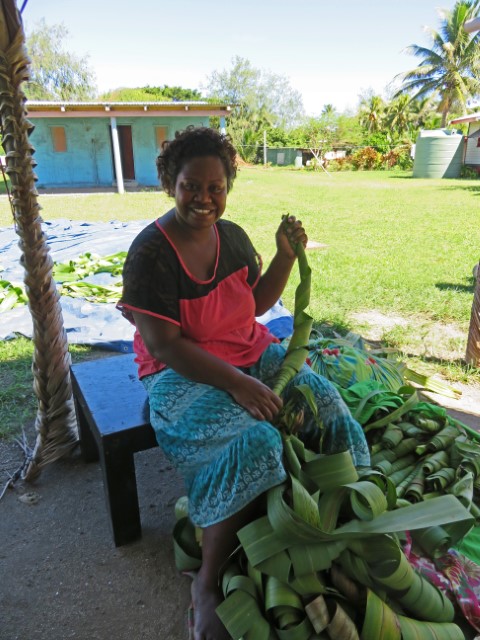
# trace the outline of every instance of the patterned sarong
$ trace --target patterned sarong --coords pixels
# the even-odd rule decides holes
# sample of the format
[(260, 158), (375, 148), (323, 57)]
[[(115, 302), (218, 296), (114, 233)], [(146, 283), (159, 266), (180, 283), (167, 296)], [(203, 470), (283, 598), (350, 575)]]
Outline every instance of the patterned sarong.
[(407, 531), (406, 542), (403, 550), (411, 565), (434, 585), (443, 591), (456, 606), (457, 612), (460, 612), (476, 631), (480, 633), (480, 567), (472, 560), (455, 549), (450, 549), (441, 556), (433, 560), (425, 556), (417, 549), (413, 549), (411, 535)]
[[(142, 379), (149, 395), (151, 421), (159, 445), (184, 479), (189, 501), (189, 517), (196, 526), (207, 527), (230, 517), (269, 489), (283, 482), (286, 476), (282, 461), (283, 449), (280, 431), (268, 422), (257, 420), (235, 402), (227, 392), (211, 386), (190, 381), (169, 368)], [(323, 426), (322, 453), (334, 453), (349, 450), (357, 467), (368, 466), (370, 462), (368, 448), (362, 428), (353, 418), (334, 386), (305, 365), (285, 389), (284, 400), (288, 400), (294, 386), (306, 383), (312, 390)], [(271, 344), (256, 364), (249, 369), (248, 373), (271, 387), (286, 351), (280, 344)], [(316, 420), (305, 404), (305, 430), (312, 432), (317, 428)]]

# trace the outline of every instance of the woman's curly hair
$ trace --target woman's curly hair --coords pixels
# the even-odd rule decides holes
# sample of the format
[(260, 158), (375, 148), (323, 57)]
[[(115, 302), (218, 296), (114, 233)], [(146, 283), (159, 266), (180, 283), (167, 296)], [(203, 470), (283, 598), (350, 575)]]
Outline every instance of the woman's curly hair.
[(185, 163), (196, 157), (214, 156), (219, 157), (224, 166), (227, 179), (227, 192), (231, 191), (237, 170), (236, 151), (227, 136), (221, 134), (217, 131), (206, 127), (195, 127), (191, 125), (184, 130), (176, 133), (173, 141), (165, 141), (162, 145), (162, 150), (156, 161), (158, 173), (163, 190), (170, 196), (174, 196), (176, 180)]

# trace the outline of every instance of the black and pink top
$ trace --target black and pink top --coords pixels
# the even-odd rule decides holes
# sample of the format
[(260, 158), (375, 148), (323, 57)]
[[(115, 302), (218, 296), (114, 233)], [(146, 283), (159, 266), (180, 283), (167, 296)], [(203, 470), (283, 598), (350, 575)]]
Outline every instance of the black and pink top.
[[(177, 325), (181, 328), (182, 335), (210, 353), (235, 366), (248, 367), (255, 363), (270, 343), (279, 341), (265, 327), (256, 321), (253, 291), (261, 275), (261, 260), (246, 233), (235, 223), (220, 219), (214, 227), (217, 238), (217, 255), (213, 276), (207, 281), (200, 280), (189, 272), (172, 241), (157, 220), (149, 225), (136, 237), (131, 246), (123, 269), (123, 295), (117, 307), (133, 323), (132, 311), (149, 314)], [(134, 349), (140, 378), (161, 371), (167, 365), (151, 357), (137, 329), (134, 338)]]

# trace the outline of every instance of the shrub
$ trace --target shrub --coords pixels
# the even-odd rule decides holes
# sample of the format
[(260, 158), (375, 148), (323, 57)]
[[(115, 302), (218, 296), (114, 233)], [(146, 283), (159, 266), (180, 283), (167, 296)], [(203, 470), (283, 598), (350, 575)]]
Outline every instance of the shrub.
[(476, 168), (470, 166), (466, 166), (464, 165), (461, 169), (460, 174), (460, 178), (467, 179), (479, 179), (480, 177), (480, 171)]
[(412, 167), (413, 163), (410, 153), (410, 147), (407, 145), (401, 145), (389, 151), (382, 156), (382, 162), (388, 170), (394, 167), (404, 169), (408, 169)]
[(365, 138), (363, 142), (367, 147), (371, 147), (377, 151), (381, 153), (387, 153), (390, 147), (390, 143), (387, 134), (379, 132), (374, 132), (376, 133), (372, 133)]
[(355, 168), (361, 170), (371, 170), (377, 168), (381, 163), (382, 159), (382, 155), (378, 152), (372, 147), (365, 147), (358, 150), (354, 153), (350, 159), (350, 161)]
[(328, 166), (328, 170), (335, 171), (339, 171), (352, 170), (353, 168), (350, 157), (345, 157), (341, 158), (337, 158), (331, 161)]
[(322, 164), (325, 168), (325, 161), (319, 161), (314, 157), (312, 157), (305, 166), (306, 171), (320, 171), (322, 167)]

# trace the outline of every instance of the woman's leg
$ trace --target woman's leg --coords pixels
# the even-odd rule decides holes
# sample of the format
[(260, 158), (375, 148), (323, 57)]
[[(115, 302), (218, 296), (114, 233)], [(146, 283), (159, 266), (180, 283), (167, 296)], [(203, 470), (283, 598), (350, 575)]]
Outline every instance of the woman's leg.
[(281, 436), (277, 429), (267, 422), (257, 420), (235, 402), (229, 394), (213, 387), (188, 381), (172, 371), (167, 371), (148, 382), (151, 423), (155, 430), (159, 445), (183, 477), (189, 500), (189, 517), (196, 526), (206, 528), (230, 518), (272, 487), (282, 483), (287, 477), (282, 463), (283, 451)]
[[(322, 453), (330, 454), (348, 450), (351, 454), (356, 467), (368, 467), (370, 463), (369, 450), (362, 427), (352, 416), (350, 411), (335, 387), (329, 380), (313, 371), (308, 365), (304, 365), (285, 389), (284, 397), (287, 401), (293, 395), (295, 386), (306, 385), (311, 389), (315, 399), (318, 414), (316, 418), (300, 395), (299, 403), (305, 411), (304, 435), (308, 446), (315, 441), (317, 450), (320, 434), (322, 439)], [(273, 344), (266, 350), (257, 364), (252, 368), (250, 373), (272, 387), (276, 376), (285, 356), (285, 350), (281, 345)], [(323, 428), (319, 431), (318, 424)]]
[(285, 394), (288, 399), (296, 385), (307, 385), (313, 392), (318, 412), (316, 419), (304, 402), (305, 416), (305, 422), (304, 426), (306, 433), (311, 432), (315, 427), (315, 422), (319, 420), (322, 426), (321, 439), (322, 453), (329, 454), (337, 453), (348, 450), (352, 456), (354, 464), (357, 468), (370, 466), (370, 456), (367, 442), (361, 425), (356, 421), (334, 385), (329, 380), (314, 372), (309, 366), (304, 366), (287, 387)]
[(286, 475), (282, 462), (283, 448), (280, 432), (270, 424), (257, 420), (236, 403), (226, 392), (186, 380), (170, 370), (144, 381), (150, 398), (151, 419), (160, 447), (184, 477), (189, 500), (189, 515), (193, 523), (202, 529), (202, 565), (192, 585), (192, 597), (194, 608), (194, 640), (225, 640), (230, 637), (214, 611), (224, 598), (221, 589), (221, 578), (227, 559), (238, 545), (237, 531), (265, 512), (265, 494), (270, 488), (284, 482)]
[(194, 640), (226, 640), (231, 638), (215, 612), (216, 607), (224, 600), (221, 587), (221, 581), (226, 562), (239, 543), (237, 536), (237, 531), (250, 522), (261, 516), (264, 511), (265, 505), (264, 496), (260, 497), (226, 520), (202, 529), (202, 565), (192, 585), (192, 597), (194, 608)]

